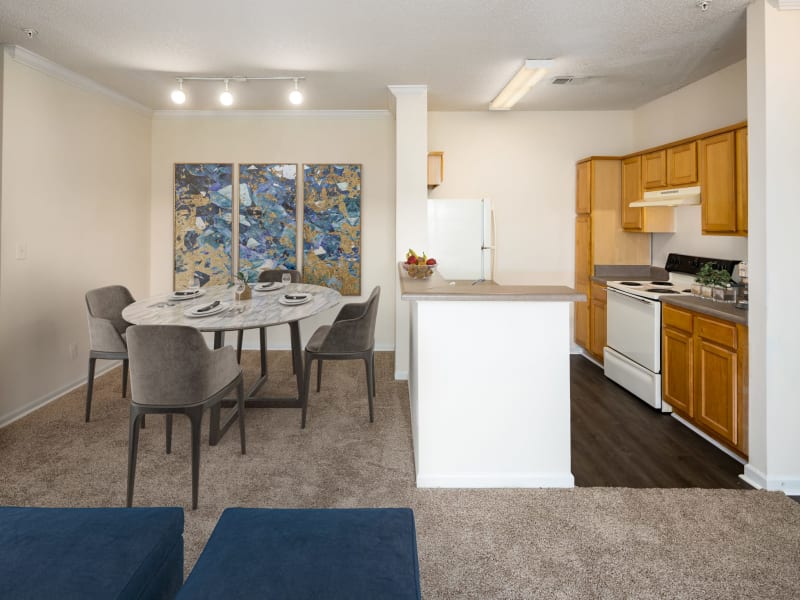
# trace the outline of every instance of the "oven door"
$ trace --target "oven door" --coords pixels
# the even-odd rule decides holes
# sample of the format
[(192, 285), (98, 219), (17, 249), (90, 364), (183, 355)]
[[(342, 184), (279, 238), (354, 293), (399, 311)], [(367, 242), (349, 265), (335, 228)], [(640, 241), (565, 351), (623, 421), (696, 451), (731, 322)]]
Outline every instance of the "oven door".
[(640, 297), (609, 287), (607, 298), (607, 344), (611, 348), (654, 373), (661, 373), (661, 331), (660, 302)]

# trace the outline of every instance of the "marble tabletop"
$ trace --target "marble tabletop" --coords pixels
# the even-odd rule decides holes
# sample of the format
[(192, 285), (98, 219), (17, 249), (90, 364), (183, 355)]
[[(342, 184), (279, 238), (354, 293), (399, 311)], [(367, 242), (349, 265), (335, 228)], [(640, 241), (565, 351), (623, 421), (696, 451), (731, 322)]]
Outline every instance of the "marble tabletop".
[[(175, 300), (172, 292), (163, 293), (135, 302), (124, 309), (121, 316), (132, 324), (163, 324), (191, 326), (201, 331), (213, 332), (255, 328), (293, 322), (306, 318), (338, 305), (341, 298), (340, 292), (324, 287), (310, 284), (292, 283), (284, 287), (267, 291), (252, 290), (252, 299), (241, 301), (240, 307), (236, 305), (233, 287), (219, 286), (204, 288), (202, 296), (184, 300)], [(221, 313), (200, 317), (187, 317), (184, 313), (187, 309), (208, 304), (216, 300), (228, 306)], [(278, 303), (279, 298), (286, 294), (312, 293), (312, 300), (300, 305), (288, 306)]]

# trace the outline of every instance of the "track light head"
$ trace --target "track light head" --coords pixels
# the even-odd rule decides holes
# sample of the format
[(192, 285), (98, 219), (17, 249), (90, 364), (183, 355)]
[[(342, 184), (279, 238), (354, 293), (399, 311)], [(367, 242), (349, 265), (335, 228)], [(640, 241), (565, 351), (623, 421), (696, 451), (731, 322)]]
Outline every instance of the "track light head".
[(298, 86), (298, 80), (296, 77), (294, 80), (294, 88), (289, 95), (289, 101), (294, 105), (300, 105), (303, 101), (303, 94), (299, 91)]
[(183, 79), (178, 77), (178, 88), (173, 90), (171, 94), (171, 98), (174, 103), (179, 105), (184, 103), (186, 99), (186, 96), (182, 89), (183, 83)]
[(224, 80), (225, 85), (225, 89), (220, 95), (219, 99), (221, 103), (225, 106), (232, 106), (234, 98), (232, 94), (229, 90), (229, 79)]

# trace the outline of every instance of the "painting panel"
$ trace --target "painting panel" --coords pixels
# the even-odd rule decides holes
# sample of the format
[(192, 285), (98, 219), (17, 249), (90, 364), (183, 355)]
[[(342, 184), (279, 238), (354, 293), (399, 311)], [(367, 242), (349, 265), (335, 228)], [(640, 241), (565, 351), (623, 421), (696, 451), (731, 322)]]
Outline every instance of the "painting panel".
[(206, 163), (175, 164), (174, 255), (174, 288), (179, 289), (188, 287), (196, 275), (202, 286), (227, 284), (231, 279), (232, 245), (232, 164)]
[(251, 281), (257, 280), (258, 272), (263, 269), (297, 269), (297, 209), (296, 202), (297, 164), (239, 164), (239, 271), (244, 272)]
[(325, 286), (337, 290), (343, 295), (361, 295), (361, 164), (306, 164), (304, 168), (304, 207), (303, 242), (304, 252), (303, 273), (305, 282)]

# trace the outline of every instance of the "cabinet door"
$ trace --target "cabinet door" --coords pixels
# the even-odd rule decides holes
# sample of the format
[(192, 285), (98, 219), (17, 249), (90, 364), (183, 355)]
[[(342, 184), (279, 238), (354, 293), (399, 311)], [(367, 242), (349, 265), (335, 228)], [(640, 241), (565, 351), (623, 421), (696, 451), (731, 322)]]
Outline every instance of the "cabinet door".
[(576, 214), (588, 214), (591, 210), (591, 161), (585, 161), (577, 164), (576, 171)]
[[(585, 294), (590, 297), (589, 279), (592, 261), (591, 252), (591, 219), (589, 215), (577, 215), (575, 229), (575, 287), (577, 291)], [(575, 318), (574, 322), (576, 343), (587, 349), (590, 349), (590, 317), (589, 302), (576, 302), (575, 307)]]
[(606, 314), (606, 296), (607, 292), (605, 286), (593, 282), (591, 285), (591, 300), (590, 323), (591, 333), (590, 352), (601, 362), (603, 362), (603, 349), (606, 345), (606, 325), (607, 321)]
[(736, 149), (736, 209), (737, 231), (743, 234), (747, 234), (748, 230), (748, 132), (747, 127), (735, 131)]
[(697, 141), (675, 146), (667, 149), (667, 180), (668, 186), (678, 186), (695, 184), (697, 181)]
[(645, 190), (663, 188), (667, 186), (666, 167), (666, 150), (662, 150), (642, 155), (642, 183)]
[(716, 437), (733, 446), (739, 444), (739, 420), (737, 412), (738, 406), (738, 391), (737, 384), (738, 376), (737, 353), (702, 338), (697, 338), (695, 348), (698, 362), (695, 395), (695, 418), (698, 425)]
[(694, 418), (694, 386), (693, 339), (692, 334), (666, 327), (663, 329), (662, 344), (662, 393), (664, 401), (670, 404), (676, 412), (690, 418)]
[(700, 177), (702, 200), (702, 233), (707, 234), (735, 234), (737, 230), (736, 214), (735, 141), (734, 132), (729, 132), (701, 140), (700, 147)]
[(623, 229), (627, 231), (642, 231), (644, 225), (643, 208), (630, 208), (629, 203), (641, 200), (643, 195), (642, 187), (641, 164), (641, 156), (635, 156), (622, 161), (622, 203), (621, 207), (622, 223)]
[(440, 185), (443, 181), (443, 152), (439, 151), (428, 153), (427, 174), (427, 185), (430, 187), (434, 187)]

